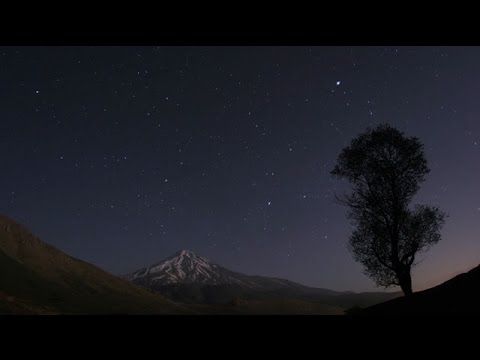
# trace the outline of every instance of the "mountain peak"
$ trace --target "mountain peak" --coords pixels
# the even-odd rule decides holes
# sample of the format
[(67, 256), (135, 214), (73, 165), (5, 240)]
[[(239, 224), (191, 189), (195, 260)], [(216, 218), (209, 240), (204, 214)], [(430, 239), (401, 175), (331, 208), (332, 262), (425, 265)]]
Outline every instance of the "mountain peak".
[(189, 250), (184, 249), (177, 251), (174, 255), (174, 257), (183, 256), (198, 256), (195, 253)]
[(184, 249), (177, 252), (173, 255), (160, 262), (145, 268), (139, 270), (126, 276), (129, 280), (135, 280), (148, 279), (155, 282), (164, 284), (185, 283), (191, 283), (195, 282), (212, 284), (217, 282), (217, 276), (216, 272), (219, 266), (211, 262), (207, 259), (197, 255), (189, 250)]
[(155, 284), (155, 286), (159, 286), (175, 284), (191, 284), (193, 283), (205, 285), (234, 284), (250, 286), (251, 281), (249, 277), (245, 275), (233, 272), (218, 265), (203, 257), (196, 254), (189, 250), (183, 249), (178, 251), (173, 255), (160, 262), (141, 269), (125, 276), (128, 279), (140, 285)]

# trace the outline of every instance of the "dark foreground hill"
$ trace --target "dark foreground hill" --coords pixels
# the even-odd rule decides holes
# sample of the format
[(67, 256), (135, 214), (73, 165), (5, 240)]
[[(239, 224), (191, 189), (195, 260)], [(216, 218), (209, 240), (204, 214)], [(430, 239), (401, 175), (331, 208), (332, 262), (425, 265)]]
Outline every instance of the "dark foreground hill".
[(0, 215), (0, 314), (172, 314), (189, 312), (185, 308), (148, 291), (138, 287), (125, 280), (112, 275), (89, 263), (73, 258), (39, 239), (26, 228), (5, 216)]
[(473, 314), (480, 315), (480, 266), (478, 266), (466, 273), (461, 274), (435, 287), (415, 293), (409, 297), (400, 297), (393, 300), (375, 305), (366, 309), (361, 312), (362, 315), (416, 315), (463, 314), (468, 315)]

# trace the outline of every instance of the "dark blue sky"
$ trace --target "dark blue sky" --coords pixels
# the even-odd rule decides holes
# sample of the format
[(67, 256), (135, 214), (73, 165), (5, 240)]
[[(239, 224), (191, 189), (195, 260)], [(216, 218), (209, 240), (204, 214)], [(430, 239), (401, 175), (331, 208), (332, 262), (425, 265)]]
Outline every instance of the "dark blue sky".
[(442, 232), (443, 240), (428, 252), (414, 272), (414, 291), (437, 283), (480, 262), (480, 118), (480, 48), (476, 47), (153, 47), (0, 47), (0, 211), (26, 224), (37, 236), (72, 255), (93, 263), (113, 273), (127, 273), (164, 258), (181, 249), (190, 249), (228, 268), (246, 273), (281, 277), (314, 286), (355, 291), (376, 289), (346, 249), (350, 226), (343, 208), (333, 202), (332, 194), (348, 187), (328, 175), (341, 149), (368, 126), (386, 122), (423, 141), (431, 171), (415, 201), (439, 206), (450, 215)]

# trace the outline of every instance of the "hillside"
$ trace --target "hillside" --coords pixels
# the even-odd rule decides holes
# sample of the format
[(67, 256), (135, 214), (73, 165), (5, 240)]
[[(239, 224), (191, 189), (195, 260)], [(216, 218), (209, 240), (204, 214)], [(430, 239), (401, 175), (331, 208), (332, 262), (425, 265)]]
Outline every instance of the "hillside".
[(0, 215), (0, 314), (18, 313), (25, 314), (168, 314), (189, 312), (183, 307), (173, 303), (158, 295), (152, 293), (133, 285), (125, 280), (112, 275), (89, 263), (73, 258), (41, 240), (35, 236), (27, 229), (6, 216)]
[(415, 293), (408, 298), (402, 297), (396, 299), (372, 306), (362, 311), (361, 314), (368, 315), (401, 315), (458, 314), (470, 315), (473, 314), (480, 315), (480, 266), (478, 266), (466, 273), (461, 274), (433, 288)]

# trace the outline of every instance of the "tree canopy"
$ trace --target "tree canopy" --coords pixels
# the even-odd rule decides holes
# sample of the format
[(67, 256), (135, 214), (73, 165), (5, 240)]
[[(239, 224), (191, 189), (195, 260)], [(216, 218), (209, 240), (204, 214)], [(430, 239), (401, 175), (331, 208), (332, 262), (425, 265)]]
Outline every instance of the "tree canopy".
[(343, 149), (331, 174), (348, 180), (352, 186), (351, 194), (345, 194), (336, 200), (349, 207), (348, 216), (355, 228), (349, 239), (349, 248), (355, 260), (363, 264), (365, 271), (378, 285), (388, 287), (396, 284), (401, 287), (405, 295), (412, 294), (411, 269), (416, 263), (418, 254), (425, 251), (441, 239), (440, 230), (445, 221), (445, 214), (436, 207), (424, 205), (409, 206), (414, 195), (418, 192), (420, 185), (430, 171), (424, 154), (423, 145), (417, 137), (407, 137), (397, 129), (388, 125), (381, 125), (374, 129), (369, 128), (352, 141), (350, 145)]

